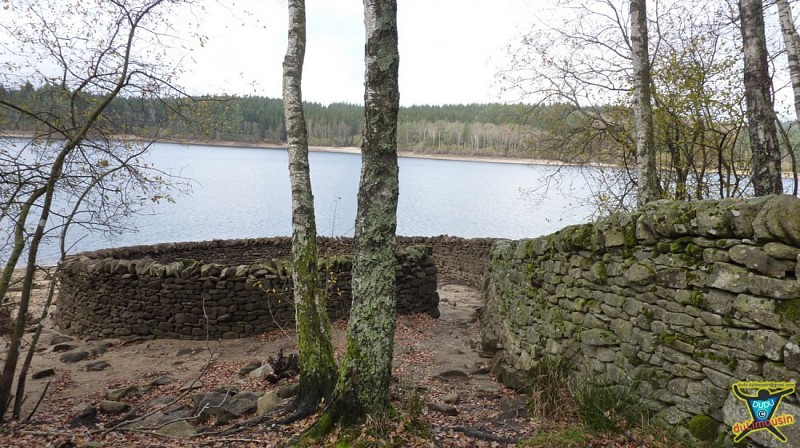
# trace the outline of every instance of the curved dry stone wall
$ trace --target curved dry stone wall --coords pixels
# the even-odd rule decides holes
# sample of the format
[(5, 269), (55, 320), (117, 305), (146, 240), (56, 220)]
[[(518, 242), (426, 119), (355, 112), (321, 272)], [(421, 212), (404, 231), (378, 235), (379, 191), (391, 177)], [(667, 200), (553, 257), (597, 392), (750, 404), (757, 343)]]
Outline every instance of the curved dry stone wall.
[[(731, 386), (736, 381), (800, 381), (800, 273), (800, 199), (789, 196), (773, 196), (747, 200), (728, 200), (685, 203), (659, 202), (646, 206), (639, 214), (616, 214), (597, 223), (568, 227), (554, 234), (530, 240), (497, 242), (492, 253), (491, 272), (483, 321), (484, 349), (496, 351), (494, 370), (508, 385), (523, 386), (525, 373), (547, 355), (562, 356), (573, 362), (574, 369), (622, 383), (641, 381), (640, 392), (653, 401), (662, 418), (673, 424), (704, 420), (729, 433), (731, 423), (749, 418), (746, 406), (732, 395)], [(767, 431), (756, 431), (747, 439), (768, 446), (784, 446)], [(780, 411), (800, 418), (797, 394), (783, 400)], [(800, 444), (800, 422), (780, 429), (793, 444)]]
[[(60, 270), (56, 323), (66, 332), (95, 338), (137, 335), (188, 339), (223, 338), (239, 338), (293, 325), (295, 315), (292, 297), (291, 269), (288, 260), (290, 238), (197, 242), (140, 246), (84, 253), (67, 259)], [(397, 308), (399, 314), (428, 313), (438, 317), (437, 272), (430, 245), (409, 243), (397, 251)], [(329, 292), (328, 313), (333, 320), (348, 315), (351, 300), (350, 277), (351, 263), (349, 255), (352, 244), (349, 239), (328, 239), (320, 242), (325, 264), (322, 268)]]

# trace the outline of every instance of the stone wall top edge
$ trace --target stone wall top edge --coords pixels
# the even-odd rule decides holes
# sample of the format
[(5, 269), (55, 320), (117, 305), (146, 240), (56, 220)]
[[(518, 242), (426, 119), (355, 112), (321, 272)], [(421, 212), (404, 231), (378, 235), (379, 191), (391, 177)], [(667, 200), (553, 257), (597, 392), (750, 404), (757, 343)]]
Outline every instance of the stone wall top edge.
[[(88, 251), (68, 256), (66, 261), (73, 261), (82, 259), (99, 260), (107, 259), (124, 260), (137, 260), (149, 256), (155, 258), (159, 255), (167, 255), (182, 251), (210, 249), (242, 246), (246, 247), (265, 246), (284, 246), (288, 248), (291, 243), (291, 237), (287, 236), (268, 237), (241, 239), (216, 239), (200, 241), (170, 242), (147, 245), (137, 245)], [(464, 242), (484, 243), (490, 245), (499, 238), (468, 238), (446, 235), (436, 236), (397, 236), (398, 242), (403, 244), (416, 243)], [(351, 237), (328, 237), (322, 236), (317, 239), (324, 242), (343, 243), (353, 242)]]
[[(651, 245), (663, 239), (687, 237), (703, 237), (711, 239), (752, 239), (759, 243), (778, 242), (800, 247), (800, 198), (789, 195), (772, 195), (753, 198), (727, 198), (719, 200), (685, 201), (660, 200), (646, 205), (640, 209), (632, 212), (617, 212), (593, 222), (567, 226), (553, 233), (536, 237), (514, 240), (515, 243), (527, 242), (533, 245), (555, 245), (557, 250), (584, 249), (593, 249), (601, 251), (608, 247), (623, 245)], [(586, 240), (587, 247), (574, 247), (581, 246), (580, 240)], [(595, 246), (589, 247), (588, 240)]]

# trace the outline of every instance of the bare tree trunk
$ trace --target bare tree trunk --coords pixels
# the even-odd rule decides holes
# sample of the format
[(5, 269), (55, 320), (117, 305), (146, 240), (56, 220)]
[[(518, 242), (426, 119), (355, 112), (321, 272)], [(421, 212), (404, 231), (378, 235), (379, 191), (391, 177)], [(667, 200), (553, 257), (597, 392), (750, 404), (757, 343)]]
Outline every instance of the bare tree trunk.
[(317, 236), (308, 157), (308, 137), (302, 102), (301, 84), (306, 40), (305, 0), (290, 0), (288, 5), (289, 15), (289, 31), (288, 46), (283, 65), (283, 101), (288, 143), (289, 167), (292, 196), (292, 263), (300, 368), (300, 389), (296, 403), (300, 412), (314, 411), (321, 398), (330, 399), (336, 379), (336, 367), (331, 340), (331, 329), (325, 305), (326, 297), (320, 279), (316, 237)]
[[(791, 8), (787, 0), (776, 0), (776, 4), (778, 9), (782, 33), (788, 60), (788, 65), (794, 97), (794, 104), (797, 122), (800, 123), (800, 39), (797, 34), (792, 15)], [(795, 180), (794, 190), (797, 195), (797, 184), (798, 173), (796, 166), (796, 156), (795, 151), (788, 139), (787, 141), (787, 148), (792, 161), (792, 169)]]
[(660, 189), (656, 167), (656, 160), (653, 115), (650, 90), (651, 78), (649, 57), (646, 0), (630, 0), (630, 16), (631, 26), (630, 37), (632, 53), (633, 71), (634, 104), (636, 153), (638, 178), (637, 189), (637, 204), (641, 206), (660, 197)]
[(396, 140), (399, 94), (398, 74), (399, 60), (396, 12), (397, 6), (396, 0), (364, 0), (366, 36), (365, 122), (362, 146), (362, 164), (355, 232), (355, 256), (352, 275), (353, 304), (348, 324), (346, 351), (341, 366), (332, 409), (342, 409), (336, 419), (350, 422), (357, 421), (368, 415), (378, 416), (388, 409), (394, 334), (396, 321), (396, 287), (395, 283), (396, 245), (396, 214), (399, 188)]
[(750, 142), (752, 157), (752, 182), (756, 196), (783, 193), (780, 162), (781, 157), (775, 122), (776, 118), (770, 91), (771, 82), (768, 71), (768, 58), (766, 44), (764, 19), (761, 0), (739, 0), (744, 59), (744, 81)]

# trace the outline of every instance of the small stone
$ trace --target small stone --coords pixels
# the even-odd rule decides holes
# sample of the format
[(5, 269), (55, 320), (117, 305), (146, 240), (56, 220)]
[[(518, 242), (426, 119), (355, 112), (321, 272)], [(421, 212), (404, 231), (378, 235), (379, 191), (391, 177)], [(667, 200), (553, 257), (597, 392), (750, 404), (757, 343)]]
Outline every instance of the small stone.
[(262, 416), (270, 412), (281, 403), (281, 399), (276, 392), (267, 392), (261, 397), (257, 401), (257, 415)]
[(249, 372), (250, 376), (257, 379), (264, 379), (268, 375), (274, 373), (274, 370), (271, 365), (267, 364), (267, 365), (260, 366), (256, 368)]
[(459, 395), (455, 393), (451, 393), (443, 397), (443, 399), (444, 403), (449, 404), (457, 404), (460, 400)]
[(50, 341), (50, 345), (55, 345), (73, 341), (74, 339), (71, 337), (63, 335), (56, 335), (52, 337)]
[(431, 402), (427, 404), (428, 409), (441, 414), (450, 416), (454, 416), (458, 415), (458, 410), (453, 406), (448, 404), (442, 403)]
[(118, 401), (124, 398), (139, 396), (143, 394), (143, 391), (139, 388), (135, 386), (130, 386), (107, 391), (106, 396), (107, 399), (113, 401)]
[(55, 344), (52, 348), (53, 353), (54, 352), (65, 352), (73, 350), (77, 348), (78, 346), (73, 344), (59, 343), (60, 344)]
[(186, 439), (190, 438), (196, 435), (197, 433), (196, 429), (191, 424), (184, 420), (180, 420), (169, 424), (157, 429), (155, 433), (171, 437)]
[(436, 374), (437, 378), (447, 380), (454, 379), (458, 379), (465, 380), (469, 378), (469, 374), (463, 371), (456, 369), (451, 369), (442, 372), (437, 375)]
[(490, 373), (491, 371), (491, 366), (486, 364), (484, 364), (476, 363), (473, 367), (472, 371), (469, 373), (472, 375), (485, 375)]
[(190, 348), (181, 348), (176, 354), (176, 356), (180, 357), (182, 356), (186, 356), (190, 355), (194, 353), (194, 350)]
[(246, 365), (241, 368), (238, 373), (241, 376), (247, 375), (247, 374), (252, 372), (260, 367), (262, 363), (259, 361), (252, 361)]
[(260, 398), (260, 395), (252, 392), (242, 392), (237, 394), (225, 402), (222, 407), (222, 411), (234, 417), (238, 417), (255, 412), (257, 409), (257, 402)]
[(129, 409), (129, 405), (118, 401), (106, 400), (101, 400), (98, 405), (99, 411), (104, 414), (108, 414), (113, 415), (119, 414)]
[(77, 415), (70, 420), (69, 427), (74, 428), (81, 426), (92, 429), (96, 427), (97, 421), (96, 414), (97, 416), (97, 409), (90, 405), (81, 410)]
[(105, 369), (111, 365), (105, 361), (101, 360), (96, 362), (88, 363), (86, 366), (86, 370), (89, 371), (101, 371)]
[(161, 386), (171, 384), (177, 381), (173, 378), (169, 376), (165, 375), (157, 378), (153, 380), (150, 384), (152, 386)]
[(55, 375), (55, 370), (51, 368), (47, 369), (46, 369), (38, 371), (32, 374), (31, 378), (35, 380), (53, 376)]
[(198, 421), (202, 422), (208, 420), (210, 417), (223, 414), (219, 409), (229, 400), (230, 400), (233, 394), (226, 391), (218, 391), (203, 393), (198, 393), (192, 396), (193, 407), (193, 411), (198, 417)]
[(63, 354), (60, 358), (61, 361), (65, 363), (75, 363), (86, 359), (91, 356), (90, 352), (86, 351), (72, 351)]
[(485, 385), (478, 388), (478, 394), (484, 397), (489, 397), (489, 398), (497, 396), (501, 392), (498, 386), (491, 384), (489, 385)]

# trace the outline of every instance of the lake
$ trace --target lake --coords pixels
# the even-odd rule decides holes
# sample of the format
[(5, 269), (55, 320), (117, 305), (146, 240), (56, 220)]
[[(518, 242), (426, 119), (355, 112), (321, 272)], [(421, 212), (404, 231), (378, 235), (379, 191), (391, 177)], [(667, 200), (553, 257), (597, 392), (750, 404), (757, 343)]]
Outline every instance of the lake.
[[(543, 188), (545, 177), (556, 172), (558, 167), (464, 161), (400, 158), (400, 196), (398, 210), (398, 234), (409, 236), (432, 236), (444, 234), (466, 237), (526, 238), (551, 233), (567, 225), (586, 221), (593, 210), (583, 202), (592, 195), (578, 168), (562, 168), (562, 180), (558, 186), (532, 195), (531, 191)], [(112, 247), (178, 241), (285, 236), (291, 234), (291, 207), (287, 152), (282, 149), (238, 148), (158, 143), (146, 158), (157, 167), (194, 180), (191, 195), (177, 196), (175, 203), (160, 202), (132, 221), (138, 231), (109, 239), (77, 228), (70, 239), (77, 242), (73, 252)], [(360, 154), (311, 152), (310, 160), (319, 235), (352, 236), (356, 211), (356, 196), (360, 173)], [(57, 253), (53, 247), (44, 247), (41, 254), (42, 261), (54, 261)]]

